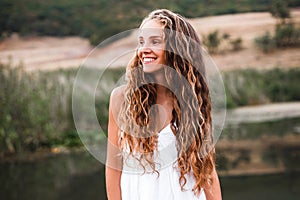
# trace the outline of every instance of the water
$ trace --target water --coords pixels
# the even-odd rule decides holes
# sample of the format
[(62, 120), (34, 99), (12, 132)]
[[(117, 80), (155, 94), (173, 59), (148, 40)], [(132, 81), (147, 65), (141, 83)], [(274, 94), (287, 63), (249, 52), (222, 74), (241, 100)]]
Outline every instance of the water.
[[(1, 182), (0, 197), (1, 200), (82, 200), (106, 200), (105, 185), (104, 167), (86, 153), (73, 153), (50, 157), (38, 161), (30, 162), (32, 161), (0, 164), (0, 178)], [(274, 200), (287, 199), (298, 199), (300, 195), (300, 172), (283, 173), (271, 175), (249, 176), (230, 176), (220, 177), (220, 180), (223, 193), (223, 199), (227, 200), (270, 199)]]
[(67, 200), (98, 199), (96, 200), (105, 199), (106, 194), (105, 191), (104, 166), (92, 157), (87, 152), (75, 152), (68, 154), (52, 155), (32, 161), (24, 161), (0, 163), (0, 180), (1, 184), (0, 191), (0, 199), (3, 200), (51, 200)]
[(223, 194), (223, 199), (226, 200), (263, 200), (267, 199), (278, 200), (295, 200), (299, 199), (300, 195), (300, 172), (292, 172), (290, 173), (285, 173), (269, 175), (251, 176), (224, 177), (220, 178)]
[[(80, 200), (84, 199), (89, 200), (106, 200), (105, 185), (105, 173), (104, 166), (86, 152), (78, 152), (59, 154), (52, 154), (34, 159), (28, 158), (24, 160), (7, 162), (0, 162), (0, 200), (6, 200)], [(223, 193), (223, 199), (227, 200), (244, 199), (270, 199), (274, 200), (285, 199), (299, 199), (300, 195), (300, 158), (300, 144), (292, 147), (287, 146), (274, 146), (267, 150), (266, 154), (261, 155), (262, 159), (270, 164), (275, 166), (279, 163), (283, 163), (287, 172), (269, 175), (229, 176), (221, 176), (220, 180)], [(263, 136), (270, 136), (283, 137), (289, 134), (299, 135), (299, 118), (255, 124), (242, 124), (237, 127), (230, 127), (224, 131), (224, 136), (228, 135), (226, 139), (230, 138), (230, 133), (235, 130), (233, 140), (248, 139), (254, 139), (258, 140)]]

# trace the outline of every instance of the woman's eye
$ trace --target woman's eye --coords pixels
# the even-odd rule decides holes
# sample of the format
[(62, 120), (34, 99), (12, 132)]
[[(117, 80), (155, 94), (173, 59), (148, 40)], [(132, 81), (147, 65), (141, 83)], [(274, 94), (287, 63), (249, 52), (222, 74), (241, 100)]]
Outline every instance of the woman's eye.
[(153, 40), (152, 42), (155, 46), (155, 44), (159, 44), (161, 42), (158, 40)]
[(139, 45), (143, 45), (144, 43), (145, 42), (140, 40), (139, 43)]

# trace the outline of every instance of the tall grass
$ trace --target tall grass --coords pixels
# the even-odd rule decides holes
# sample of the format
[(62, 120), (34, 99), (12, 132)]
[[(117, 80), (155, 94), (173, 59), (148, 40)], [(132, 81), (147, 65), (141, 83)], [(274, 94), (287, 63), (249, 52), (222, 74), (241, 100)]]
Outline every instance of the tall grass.
[[(54, 146), (61, 145), (69, 147), (82, 145), (76, 130), (73, 119), (71, 104), (73, 83), (77, 72), (75, 69), (44, 72), (26, 73), (22, 67), (13, 68), (8, 65), (0, 64), (0, 152), (0, 156), (9, 153), (17, 153), (25, 151), (35, 151), (40, 148), (50, 148)], [(241, 106), (268, 103), (273, 102), (296, 101), (300, 101), (300, 68), (293, 69), (252, 70), (239, 70), (224, 72), (223, 75), (227, 98), (227, 106), (230, 108)], [(124, 74), (124, 68), (118, 69), (110, 69), (106, 70), (97, 88), (95, 99), (95, 107), (99, 123), (104, 130), (108, 130), (107, 129), (109, 94), (119, 78)]]
[[(0, 150), (0, 154), (28, 151), (34, 151), (40, 148), (49, 148), (54, 146), (61, 145), (70, 147), (82, 145), (77, 133), (73, 119), (72, 108), (72, 94), (73, 84), (76, 76), (77, 70), (73, 69), (67, 70), (60, 70), (48, 72), (39, 72), (31, 73), (25, 72), (21, 66), (13, 69), (10, 65), (0, 64)], [(95, 100), (95, 107), (99, 123), (105, 131), (107, 127), (109, 94), (114, 85), (124, 72), (124, 69), (112, 69), (106, 71), (103, 75), (103, 81), (107, 84), (99, 84), (97, 88)], [(82, 108), (77, 108), (83, 110), (85, 105), (83, 101)], [(88, 73), (94, 73), (91, 69)]]
[(263, 104), (275, 102), (296, 101), (300, 101), (300, 68), (286, 69), (282, 69), (276, 68), (269, 70), (258, 70), (252, 69), (229, 71), (231, 72), (225, 72), (223, 75), (227, 98), (227, 107), (232, 108), (240, 106), (251, 105)]
[(70, 115), (71, 78), (66, 72), (63, 76), (59, 73), (26, 73), (21, 66), (12, 69), (9, 65), (0, 64), (0, 106), (1, 110), (0, 115), (0, 152), (12, 152), (33, 151), (40, 147), (49, 147), (58, 142), (62, 142), (62, 133), (74, 129)]

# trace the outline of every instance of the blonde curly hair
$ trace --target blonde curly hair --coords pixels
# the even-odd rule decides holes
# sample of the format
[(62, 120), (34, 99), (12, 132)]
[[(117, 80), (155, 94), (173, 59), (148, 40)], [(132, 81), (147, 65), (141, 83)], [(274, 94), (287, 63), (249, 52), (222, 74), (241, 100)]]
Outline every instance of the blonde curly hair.
[[(180, 15), (165, 9), (160, 9), (152, 12), (144, 19), (141, 25), (150, 20), (157, 20), (163, 25), (163, 29), (165, 46), (165, 54), (166, 66), (173, 70), (180, 75), (179, 80), (166, 70), (164, 74), (168, 84), (173, 86), (170, 91), (173, 101), (171, 128), (176, 138), (176, 146), (178, 154), (177, 165), (180, 172), (179, 182), (183, 191), (187, 180), (185, 175), (192, 173), (196, 181), (193, 189), (195, 194), (199, 195), (202, 188), (206, 187), (212, 183), (212, 175), (215, 165), (215, 153), (213, 145), (211, 111), (211, 102), (205, 74), (205, 69), (201, 51), (201, 42), (196, 32), (189, 22)], [(156, 95), (157, 83), (154, 83), (150, 76), (144, 73), (142, 69), (142, 64), (136, 52), (126, 69), (127, 84), (125, 90), (125, 100), (122, 106), (118, 119), (121, 124), (120, 146), (124, 149), (125, 147), (129, 150), (129, 154), (137, 158), (142, 166), (149, 165), (153, 172), (159, 173), (153, 158), (154, 153), (157, 149), (158, 137), (158, 131), (154, 123), (149, 123), (154, 120), (149, 116), (156, 112), (150, 107), (156, 104)], [(188, 86), (179, 83), (182, 82), (188, 82)], [(135, 156), (137, 152), (139, 156)]]

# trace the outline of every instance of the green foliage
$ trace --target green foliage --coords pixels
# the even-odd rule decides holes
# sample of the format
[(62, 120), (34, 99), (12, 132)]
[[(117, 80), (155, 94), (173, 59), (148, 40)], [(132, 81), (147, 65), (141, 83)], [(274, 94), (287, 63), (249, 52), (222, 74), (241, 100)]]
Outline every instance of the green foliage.
[[(60, 70), (48, 72), (42, 72), (28, 73), (24, 71), (22, 67), (12, 68), (8, 65), (0, 64), (0, 136), (0, 153), (4, 154), (9, 153), (18, 153), (24, 151), (34, 151), (40, 148), (50, 148), (54, 146), (78, 147), (82, 145), (81, 141), (77, 133), (73, 119), (72, 108), (72, 93), (73, 83), (75, 79), (76, 70)], [(95, 105), (97, 117), (102, 128), (107, 132), (108, 111), (109, 95), (111, 90), (120, 77), (124, 74), (124, 69), (107, 69), (104, 73), (99, 83), (96, 93)], [(77, 108), (84, 111), (85, 102)], [(91, 69), (87, 74), (88, 76), (96, 72)], [(92, 138), (96, 133), (91, 133)], [(89, 126), (88, 121), (86, 126)], [(87, 83), (89, 78), (87, 76)]]
[(71, 85), (67, 75), (63, 77), (57, 74), (48, 72), (32, 73), (26, 73), (21, 66), (17, 68), (12, 68), (8, 65), (0, 64), (0, 79), (1, 83), (0, 87), (0, 105), (1, 109), (0, 118), (0, 152), (10, 152), (10, 153), (26, 151), (33, 151), (42, 147), (50, 147), (54, 141), (60, 140), (60, 132), (70, 130), (74, 130), (74, 126), (71, 119), (67, 118), (70, 112), (70, 103), (68, 97), (71, 93)]
[(269, 53), (270, 52), (275, 48), (275, 44), (274, 40), (269, 32), (265, 32), (265, 34), (256, 38), (255, 39), (255, 45), (259, 48), (265, 53)]
[(271, 15), (276, 18), (281, 20), (282, 23), (284, 23), (286, 18), (290, 18), (290, 12), (286, 1), (282, 0), (275, 0), (274, 2), (273, 0), (271, 6), (270, 11)]
[[(77, 147), (82, 145), (80, 138), (78, 136), (73, 120), (71, 104), (73, 83), (75, 79), (76, 70), (62, 70), (47, 72), (26, 73), (21, 67), (17, 68), (12, 68), (8, 65), (0, 64), (0, 142), (0, 151), (2, 154), (26, 151), (34, 151), (40, 148), (50, 148), (54, 146), (58, 146)], [(251, 70), (239, 70), (222, 73), (225, 86), (227, 99), (227, 106), (230, 108), (240, 106), (267, 103), (271, 102), (294, 101), (300, 101), (300, 68), (286, 70), (276, 69), (263, 71)], [(120, 78), (125, 73), (124, 68), (120, 69), (106, 69), (99, 82), (95, 96), (95, 107), (98, 120), (105, 133), (107, 132), (108, 110), (109, 96), (110, 92)], [(95, 133), (90, 132), (87, 136), (92, 140), (102, 138), (95, 138)], [(95, 74), (96, 69), (92, 69), (85, 75)], [(83, 110), (85, 106), (83, 102), (82, 108), (78, 107), (79, 110)], [(85, 126), (89, 127), (88, 121)]]
[(230, 46), (231, 44), (231, 50), (236, 51), (238, 51), (242, 49), (243, 47), (242, 45), (243, 41), (241, 37), (231, 39), (229, 34), (228, 33), (224, 33), (221, 35), (218, 30), (214, 30), (216, 31), (211, 32), (206, 35), (203, 36), (203, 44), (207, 47), (208, 51), (208, 52), (213, 54), (226, 51), (228, 49), (224, 49), (220, 50), (220, 48), (221, 44), (225, 42), (229, 43)]
[(300, 28), (295, 27), (295, 26), (296, 25), (288, 23), (290, 24), (277, 25), (276, 28), (274, 39), (274, 41), (277, 47), (281, 48), (282, 47), (288, 47), (299, 46), (300, 44)]
[(242, 49), (243, 48), (242, 43), (243, 41), (241, 37), (238, 37), (238, 38), (231, 40), (230, 39), (230, 43), (232, 46), (232, 50), (234, 51), (238, 51)]
[[(219, 0), (202, 1), (188, 0), (181, 0), (165, 1), (161, 0), (155, 1), (144, 1), (136, 0), (132, 1), (126, 0), (110, 0), (54, 0), (50, 1), (44, 0), (0, 0), (0, 35), (4, 37), (13, 32), (17, 32), (23, 35), (50, 35), (57, 36), (76, 35), (89, 38), (92, 44), (96, 45), (105, 39), (115, 34), (129, 29), (136, 28), (144, 17), (151, 11), (158, 8), (166, 8), (179, 13), (189, 18), (213, 15), (228, 14), (241, 12), (260, 11), (267, 11), (272, 1), (273, 0), (251, 0), (237, 1), (231, 0), (227, 1)], [(300, 5), (300, 0), (288, 0), (288, 4), (295, 7)]]
[(273, 102), (298, 101), (300, 100), (300, 78), (300, 68), (296, 68), (288, 70), (282, 69), (275, 69), (262, 71), (258, 71), (253, 69), (230, 71), (223, 74), (224, 83), (226, 92), (227, 100), (227, 107), (231, 108), (240, 106), (262, 104)]
[[(39, 77), (35, 77), (31, 74), (25, 75), (21, 67), (13, 69), (6, 65), (0, 65), (0, 79), (1, 85), (0, 103), (1, 107), (0, 120), (0, 128), (2, 133), (0, 139), (1, 143), (0, 148), (2, 150), (7, 150), (11, 152), (27, 150), (34, 150), (38, 146), (49, 145), (48, 140), (49, 134), (54, 128), (50, 122), (49, 124), (50, 119), (49, 110), (46, 108), (49, 102), (49, 98), (53, 93), (55, 88), (52, 87), (46, 84), (41, 86), (38, 81)], [(42, 87), (47, 87), (48, 91), (43, 90)]]
[(105, 71), (102, 75), (101, 80), (100, 80), (97, 88), (96, 97), (95, 107), (98, 120), (99, 123), (102, 128), (105, 132), (107, 130), (108, 120), (108, 116), (109, 114), (108, 109), (109, 105), (110, 93), (114, 87), (117, 87), (115, 85), (119, 78), (123, 75), (125, 75), (125, 68), (115, 68), (117, 69), (113, 69), (105, 70)]
[(285, 23), (287, 24), (279, 24), (276, 26), (275, 35), (273, 36), (268, 32), (267, 32), (262, 36), (255, 38), (255, 43), (257, 47), (263, 50), (263, 52), (267, 53), (272, 51), (272, 50), (276, 48), (293, 47), (298, 47), (300, 44), (300, 28), (295, 26), (296, 25), (289, 23)]
[(211, 53), (217, 53), (218, 51), (219, 45), (220, 45), (223, 38), (220, 35), (218, 30), (216, 30), (212, 32), (205, 36), (203, 36), (203, 44), (208, 48), (208, 52)]
[(265, 35), (255, 38), (255, 44), (266, 53), (270, 52), (270, 51), (276, 47), (277, 48), (290, 47), (296, 47), (300, 45), (300, 28), (295, 26), (292, 22), (286, 23), (285, 20), (286, 18), (290, 18), (290, 12), (286, 1), (279, 0), (275, 0), (272, 4), (270, 11), (272, 15), (273, 16), (280, 19), (281, 21), (280, 23), (278, 22), (275, 29), (275, 35), (271, 36), (269, 32), (266, 32)]

